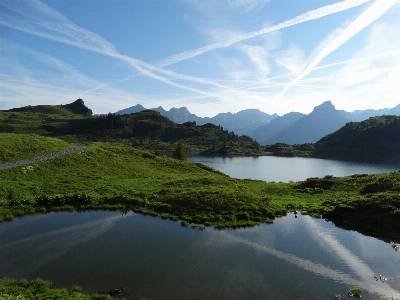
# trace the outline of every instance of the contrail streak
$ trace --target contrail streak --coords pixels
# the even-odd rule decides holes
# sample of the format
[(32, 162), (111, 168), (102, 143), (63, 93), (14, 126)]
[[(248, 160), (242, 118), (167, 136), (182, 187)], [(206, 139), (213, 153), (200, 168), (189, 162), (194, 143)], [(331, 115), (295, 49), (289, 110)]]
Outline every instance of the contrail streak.
[[(111, 229), (121, 219), (121, 215), (113, 215), (113, 216), (61, 229), (39, 234), (20, 240), (8, 243), (0, 246), (0, 250), (3, 257), (0, 267), (1, 274), (8, 274), (8, 276), (18, 276), (22, 269), (25, 273), (29, 273), (40, 268), (54, 260), (58, 259), (75, 247), (90, 240), (95, 239)], [(128, 217), (135, 216), (131, 212), (125, 216)], [(32, 255), (40, 257), (32, 261)], [(23, 250), (28, 248), (32, 250), (28, 252)]]
[[(396, 54), (400, 53), (400, 49), (396, 49), (396, 50), (387, 51), (380, 53), (372, 55), (359, 58), (355, 58), (328, 64), (320, 66), (314, 68), (314, 70), (318, 70), (327, 68), (348, 63), (352, 63), (365, 60), (370, 60), (370, 59), (382, 57), (387, 55)], [(250, 87), (259, 84), (271, 81), (272, 80), (279, 79), (291, 76), (302, 73), (302, 71), (296, 71), (298, 72), (293, 72), (273, 77), (265, 78), (261, 80), (250, 83), (240, 87), (236, 88), (238, 90), (246, 90), (253, 89), (248, 87)], [(255, 89), (262, 88), (264, 87), (262, 86), (260, 87), (255, 87)]]
[(325, 6), (318, 9), (307, 12), (296, 17), (273, 26), (265, 28), (245, 34), (220, 42), (212, 44), (192, 50), (173, 55), (159, 62), (157, 66), (162, 68), (176, 63), (185, 60), (189, 59), (213, 50), (227, 47), (231, 45), (257, 36), (308, 21), (316, 19), (335, 13), (349, 9), (363, 4), (371, 0), (346, 0), (334, 4)]
[[(140, 74), (169, 85), (208, 97), (218, 98), (222, 100), (230, 99), (228, 93), (236, 93), (239, 91), (210, 80), (176, 73), (172, 71), (164, 69), (163, 67), (191, 58), (215, 49), (226, 47), (238, 42), (245, 40), (270, 32), (326, 16), (331, 14), (349, 9), (363, 4), (372, 0), (346, 0), (314, 10), (305, 13), (294, 18), (270, 27), (238, 36), (222, 42), (213, 44), (193, 50), (174, 55), (166, 59), (155, 65), (146, 63), (138, 59), (119, 53), (115, 47), (109, 42), (98, 35), (90, 31), (76, 25), (70, 21), (63, 15), (37, 0), (30, 7), (26, 8), (20, 5), (14, 5), (12, 1), (1, 3), (25, 18), (16, 21), (14, 15), (3, 15), (4, 18), (0, 19), (0, 25), (7, 26), (24, 32), (60, 42), (122, 60), (126, 62), (137, 70)], [(182, 84), (176, 83), (174, 79), (185, 80), (209, 85), (225, 89), (225, 93), (218, 93), (210, 92), (198, 89)], [(31, 14), (33, 9), (39, 10), (33, 18)]]
[(171, 78), (181, 79), (228, 89), (228, 87), (206, 79), (180, 74), (154, 66), (136, 58), (121, 54), (117, 50), (111, 43), (94, 33), (76, 25), (61, 14), (39, 1), (35, 1), (31, 3), (32, 8), (38, 11), (35, 18), (30, 17), (24, 9), (12, 2), (5, 2), (1, 4), (24, 17), (22, 21), (20, 20), (15, 21), (15, 17), (6, 15), (0, 21), (0, 25), (6, 26), (23, 32), (62, 43), (123, 60), (133, 67), (141, 74), (151, 78), (179, 88), (213, 97), (216, 95), (209, 93), (180, 84), (175, 83), (167, 77), (158, 75), (163, 74)]
[[(176, 77), (180, 79), (192, 81), (224, 88), (229, 88), (225, 86), (209, 80), (180, 74), (163, 69), (165, 67), (176, 63), (205, 53), (220, 48), (227, 47), (235, 43), (245, 40), (270, 32), (274, 31), (308, 21), (320, 18), (328, 15), (355, 7), (370, 1), (372, 0), (346, 0), (314, 10), (305, 13), (294, 18), (278, 24), (274, 26), (255, 31), (232, 38), (223, 42), (213, 44), (189, 51), (183, 52), (172, 56), (159, 62), (156, 66), (134, 59), (136, 63), (128, 62), (133, 66), (142, 74), (176, 87), (202, 94), (208, 96), (215, 97), (215, 94), (205, 92), (174, 83), (166, 78), (156, 75), (154, 72)], [(153, 72), (147, 72), (142, 67), (152, 70)]]
[(348, 26), (336, 37), (326, 46), (318, 53), (304, 71), (283, 90), (280, 96), (283, 96), (291, 87), (295, 85), (304, 77), (314, 70), (317, 65), (328, 55), (335, 50), (352, 38), (355, 35), (370, 24), (381, 16), (390, 8), (398, 2), (398, 0), (378, 0), (369, 7), (355, 20)]
[(231, 240), (249, 246), (256, 250), (263, 252), (294, 265), (304, 270), (326, 278), (352, 286), (357, 286), (372, 293), (387, 297), (388, 294), (392, 295), (396, 297), (400, 297), (400, 292), (392, 288), (387, 284), (383, 285), (382, 282), (378, 282), (371, 278), (365, 278), (365, 276), (361, 279), (355, 279), (349, 275), (318, 263), (278, 250), (268, 246), (253, 242), (242, 237), (236, 236), (225, 231), (220, 234), (222, 234)]

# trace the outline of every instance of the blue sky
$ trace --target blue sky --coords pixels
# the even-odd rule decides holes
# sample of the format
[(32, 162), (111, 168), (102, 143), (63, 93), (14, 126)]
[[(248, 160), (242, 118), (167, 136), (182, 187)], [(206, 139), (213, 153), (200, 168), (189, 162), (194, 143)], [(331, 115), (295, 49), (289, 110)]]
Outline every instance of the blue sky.
[(220, 112), (235, 112), (250, 108), (257, 108), (267, 113), (282, 115), (291, 111), (310, 113), (315, 106), (329, 99), (339, 109), (348, 110), (390, 108), (400, 103), (400, 4), (398, 0), (212, 0), (62, 0), (38, 1), (0, 0), (0, 109), (42, 104), (68, 104), (81, 97), (94, 113), (112, 112), (138, 104), (148, 108), (161, 106), (167, 109), (184, 106), (199, 116), (213, 116)]

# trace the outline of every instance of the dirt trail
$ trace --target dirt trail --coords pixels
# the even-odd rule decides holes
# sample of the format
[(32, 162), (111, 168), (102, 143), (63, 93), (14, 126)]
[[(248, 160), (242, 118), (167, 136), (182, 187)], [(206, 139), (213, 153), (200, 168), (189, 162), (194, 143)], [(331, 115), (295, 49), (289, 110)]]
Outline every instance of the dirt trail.
[(0, 170), (13, 168), (14, 167), (20, 166), (37, 163), (38, 162), (47, 160), (60, 156), (76, 152), (83, 150), (87, 148), (87, 146), (74, 146), (69, 148), (59, 151), (30, 158), (8, 163), (0, 164)]

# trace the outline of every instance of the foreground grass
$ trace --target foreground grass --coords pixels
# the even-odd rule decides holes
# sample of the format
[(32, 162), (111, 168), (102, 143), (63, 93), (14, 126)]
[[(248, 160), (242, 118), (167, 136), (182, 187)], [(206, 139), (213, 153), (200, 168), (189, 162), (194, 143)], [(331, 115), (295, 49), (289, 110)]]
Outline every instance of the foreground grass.
[(56, 138), (49, 138), (36, 135), (32, 134), (22, 134), (4, 133), (0, 133), (0, 163), (9, 162), (23, 159), (56, 151), (70, 147), (68, 143)]
[(337, 177), (311, 178), (303, 182), (280, 183), (234, 179), (202, 164), (174, 160), (132, 147), (109, 143), (92, 143), (86, 150), (27, 166), (0, 171), (0, 221), (10, 221), (19, 216), (54, 211), (107, 209), (137, 212), (181, 221), (183, 226), (214, 226), (218, 228), (248, 226), (271, 222), (274, 218), (282, 216), (291, 211), (298, 211), (316, 216), (323, 216), (346, 228), (356, 230), (366, 234), (399, 242), (400, 238), (400, 172), (377, 175), (357, 175), (345, 177)]
[(39, 278), (32, 280), (27, 280), (23, 279), (19, 280), (15, 279), (3, 278), (0, 281), (0, 300), (39, 300), (54, 299), (77, 300), (108, 300), (115, 299), (108, 295), (89, 294), (83, 293), (81, 288), (78, 286), (74, 286), (69, 290), (52, 288), (50, 282)]

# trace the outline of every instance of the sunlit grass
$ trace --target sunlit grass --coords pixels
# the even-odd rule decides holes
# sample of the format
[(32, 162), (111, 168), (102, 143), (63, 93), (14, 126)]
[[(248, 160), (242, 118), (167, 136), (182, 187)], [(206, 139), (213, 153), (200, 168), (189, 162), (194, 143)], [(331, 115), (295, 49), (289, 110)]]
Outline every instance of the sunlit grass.
[(204, 165), (183, 161), (173, 160), (161, 155), (129, 146), (111, 143), (93, 143), (85, 150), (27, 166), (0, 171), (0, 220), (7, 221), (21, 215), (46, 212), (55, 210), (88, 209), (109, 209), (132, 210), (144, 214), (159, 215), (165, 218), (184, 221), (182, 225), (197, 225), (214, 226), (219, 228), (249, 226), (270, 222), (275, 218), (293, 211), (297, 211), (319, 217), (321, 215), (334, 221), (341, 226), (376, 236), (387, 237), (394, 241), (399, 239), (400, 225), (400, 172), (376, 175), (361, 175), (342, 177), (327, 176), (323, 178), (310, 178), (303, 182), (277, 183), (257, 180), (235, 179)]
[(20, 280), (7, 278), (2, 278), (0, 281), (0, 300), (27, 300), (54, 299), (77, 300), (108, 300), (115, 299), (108, 295), (89, 294), (83, 293), (81, 288), (77, 286), (72, 287), (70, 290), (63, 288), (53, 288), (50, 282), (39, 278), (31, 280), (21, 279)]
[(0, 163), (9, 162), (27, 158), (67, 148), (70, 146), (68, 143), (59, 139), (42, 137), (38, 135), (27, 134), (0, 133)]

